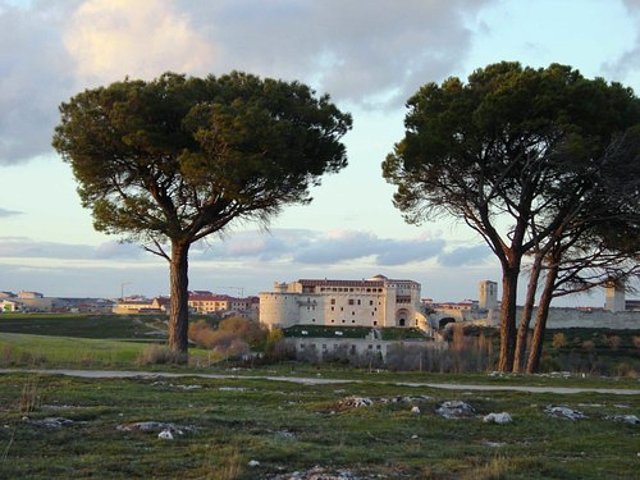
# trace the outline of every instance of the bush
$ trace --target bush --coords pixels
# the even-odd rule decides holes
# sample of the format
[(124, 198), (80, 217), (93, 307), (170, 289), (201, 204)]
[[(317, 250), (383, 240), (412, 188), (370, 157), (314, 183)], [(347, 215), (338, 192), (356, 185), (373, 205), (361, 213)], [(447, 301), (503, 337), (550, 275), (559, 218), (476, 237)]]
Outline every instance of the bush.
[(621, 337), (620, 337), (616, 335), (606, 336), (606, 343), (612, 351), (617, 351), (620, 346), (622, 341)]
[(558, 349), (565, 347), (568, 345), (568, 341), (566, 335), (563, 333), (557, 333), (553, 335), (553, 337), (552, 344), (553, 348)]
[(147, 346), (138, 356), (137, 361), (137, 365), (149, 365), (172, 364), (179, 364), (186, 363), (186, 355), (172, 350), (168, 346), (155, 344)]

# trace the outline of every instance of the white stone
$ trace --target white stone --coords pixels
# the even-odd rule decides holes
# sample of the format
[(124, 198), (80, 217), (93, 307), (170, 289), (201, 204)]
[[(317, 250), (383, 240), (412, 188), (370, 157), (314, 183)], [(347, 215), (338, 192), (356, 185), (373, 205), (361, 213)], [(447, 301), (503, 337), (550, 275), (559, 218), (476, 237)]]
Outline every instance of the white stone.
[(419, 415), (421, 412), (420, 408), (417, 406), (413, 406), (411, 409), (411, 413), (416, 414), (414, 415)]
[(172, 440), (174, 439), (173, 435), (169, 429), (161, 431), (158, 435), (159, 440), (160, 439), (167, 440)]
[(513, 422), (511, 415), (507, 412), (502, 412), (500, 413), (490, 413), (483, 418), (484, 423), (488, 423), (505, 424)]
[(260, 464), (260, 462), (254, 459), (253, 459), (248, 462), (248, 466), (253, 468), (259, 466)]
[(581, 419), (587, 418), (588, 417), (581, 412), (570, 408), (565, 406), (558, 406), (548, 405), (544, 410), (547, 415), (563, 418), (566, 418), (575, 421)]

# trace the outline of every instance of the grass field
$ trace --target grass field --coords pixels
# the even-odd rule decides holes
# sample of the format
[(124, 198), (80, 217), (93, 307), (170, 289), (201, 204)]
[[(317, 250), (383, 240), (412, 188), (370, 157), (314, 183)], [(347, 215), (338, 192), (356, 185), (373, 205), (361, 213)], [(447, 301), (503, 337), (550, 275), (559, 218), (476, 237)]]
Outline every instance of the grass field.
[[(125, 478), (290, 479), (294, 471), (307, 472), (317, 465), (328, 475), (347, 468), (354, 478), (511, 479), (618, 479), (637, 478), (640, 470), (640, 426), (613, 421), (611, 415), (640, 415), (640, 395), (613, 396), (595, 393), (573, 394), (451, 391), (405, 385), (412, 382), (617, 388), (640, 389), (640, 382), (632, 375), (609, 377), (578, 374), (540, 376), (403, 372), (290, 362), (244, 368), (224, 362), (212, 364), (208, 351), (192, 348), (190, 366), (139, 366), (136, 361), (150, 342), (164, 342), (157, 334), (164, 328), (163, 318), (72, 315), (1, 315), (0, 320), (0, 365), (6, 367), (159, 370), (233, 374), (235, 379), (174, 378), (85, 379), (21, 372), (0, 374), (0, 478)], [(633, 332), (623, 333), (620, 340), (612, 341), (615, 332), (567, 331), (565, 343), (553, 347), (553, 333), (548, 338), (548, 355), (556, 362), (571, 356), (589, 355), (588, 361), (637, 361)], [(125, 431), (117, 427), (143, 421), (170, 422), (186, 432), (170, 440), (158, 439), (158, 429), (153, 432)], [(476, 411), (470, 418), (448, 420), (434, 412), (442, 401), (458, 399), (468, 402)], [(305, 385), (252, 378), (248, 376), (278, 376), (351, 379), (357, 382), (340, 385)], [(548, 404), (564, 404), (582, 411), (588, 418), (576, 421), (548, 417), (543, 410)], [(509, 425), (483, 424), (483, 414), (508, 411), (515, 420)], [(372, 406), (353, 409), (340, 402), (352, 395), (374, 398)], [(41, 423), (48, 418), (60, 419), (57, 425)], [(399, 396), (415, 397), (407, 401), (388, 401)], [(411, 413), (411, 406), (419, 406), (420, 414)], [(250, 460), (260, 463), (250, 468)]]
[[(329, 474), (346, 468), (359, 478), (506, 479), (636, 479), (640, 465), (640, 426), (611, 421), (607, 415), (640, 414), (639, 396), (612, 397), (599, 394), (561, 395), (505, 392), (455, 392), (372, 383), (318, 386), (260, 380), (148, 379), (89, 380), (47, 375), (0, 374), (0, 478), (189, 478), (236, 479), (289, 478), (292, 472), (320, 466)], [(186, 428), (184, 435), (175, 434), (174, 440), (159, 440), (157, 432), (120, 431), (117, 426), (143, 421), (170, 422)], [(477, 410), (470, 418), (448, 420), (434, 412), (441, 401), (462, 399)], [(543, 412), (547, 404), (566, 404), (587, 414), (587, 419), (575, 421), (549, 417)], [(506, 425), (484, 424), (483, 414), (506, 411), (513, 415), (514, 422)], [(353, 394), (377, 400), (370, 407), (348, 408), (340, 402)], [(68, 425), (49, 427), (37, 423), (48, 417), (62, 417)], [(413, 396), (409, 401), (381, 402), (398, 396)], [(413, 404), (422, 411), (418, 416), (410, 411)], [(247, 466), (250, 459), (260, 462), (256, 467)]]

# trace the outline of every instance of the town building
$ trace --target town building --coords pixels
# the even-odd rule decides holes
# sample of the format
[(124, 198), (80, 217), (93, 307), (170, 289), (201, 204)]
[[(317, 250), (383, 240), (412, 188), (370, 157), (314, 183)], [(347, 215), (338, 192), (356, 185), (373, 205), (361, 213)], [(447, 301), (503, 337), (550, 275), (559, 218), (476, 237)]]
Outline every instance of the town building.
[(426, 331), (430, 329), (423, 313), (420, 301), (420, 284), (414, 281), (390, 279), (382, 275), (377, 275), (373, 278), (358, 280), (303, 279), (288, 283), (275, 283), (273, 292), (260, 292), (260, 322), (270, 327), (286, 328), (298, 325), (351, 326), (382, 328), (387, 327), (416, 327)]

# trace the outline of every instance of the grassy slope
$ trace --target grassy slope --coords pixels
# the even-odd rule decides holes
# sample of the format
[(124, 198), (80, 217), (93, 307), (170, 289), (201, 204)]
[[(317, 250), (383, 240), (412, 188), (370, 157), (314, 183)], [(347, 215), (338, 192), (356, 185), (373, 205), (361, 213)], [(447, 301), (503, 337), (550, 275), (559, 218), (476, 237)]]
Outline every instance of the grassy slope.
[[(566, 397), (502, 392), (471, 394), (375, 384), (332, 386), (308, 386), (252, 380), (203, 380), (199, 379), (143, 380), (87, 380), (48, 376), (35, 377), (24, 374), (0, 375), (0, 443), (0, 478), (234, 478), (243, 479), (266, 478), (273, 474), (311, 468), (316, 465), (382, 474), (389, 478), (502, 478), (613, 479), (636, 478), (640, 427), (613, 422), (604, 418), (605, 414), (640, 414), (640, 397), (609, 398), (595, 393)], [(458, 398), (471, 403), (481, 415), (491, 412), (509, 411), (515, 422), (504, 426), (483, 424), (481, 417), (448, 421), (433, 413), (439, 402)], [(431, 395), (432, 399), (420, 404), (422, 415), (411, 414), (409, 404), (391, 403), (364, 408), (341, 410), (336, 402), (348, 395), (387, 397), (398, 395)], [(164, 442), (152, 433), (127, 433), (116, 430), (118, 424), (150, 420), (197, 426), (197, 432)], [(548, 403), (566, 403), (585, 412), (591, 418), (576, 422), (547, 417), (542, 410)], [(23, 421), (19, 398), (26, 384), (35, 385), (39, 406)], [(29, 422), (49, 416), (61, 416), (77, 421), (71, 426), (51, 430)], [(199, 384), (199, 389), (183, 390), (176, 385)], [(258, 468), (246, 467), (250, 458), (262, 462)]]

